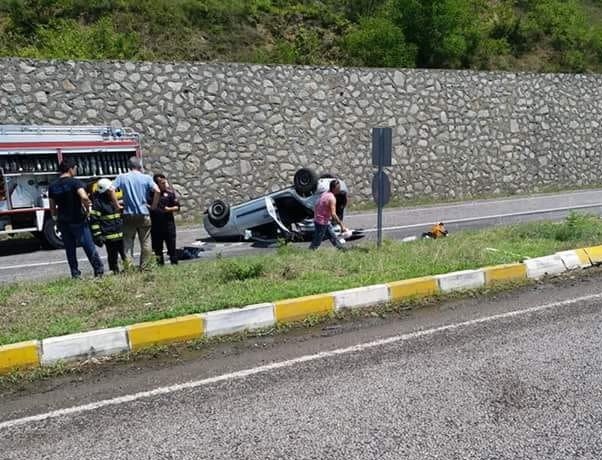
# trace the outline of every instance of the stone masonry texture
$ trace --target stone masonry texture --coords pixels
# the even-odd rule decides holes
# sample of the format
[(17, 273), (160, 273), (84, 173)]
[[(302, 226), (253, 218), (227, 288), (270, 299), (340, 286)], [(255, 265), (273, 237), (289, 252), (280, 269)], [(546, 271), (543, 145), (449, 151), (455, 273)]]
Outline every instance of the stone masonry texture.
[(235, 203), (291, 184), (294, 172), (301, 167), (311, 167), (322, 173), (336, 173), (348, 183), (354, 201), (371, 200), (371, 127), (386, 126), (393, 127), (393, 166), (389, 169), (393, 199), (456, 198), (535, 192), (552, 188), (577, 187), (599, 184), (602, 170), (597, 142), (600, 132), (602, 77), (597, 75), (540, 74), (462, 71), (328, 68), (207, 63), (88, 62), (0, 59), (0, 123), (49, 124), (102, 124), (131, 127), (141, 133), (147, 169), (165, 172), (182, 196), (186, 216), (197, 216), (216, 197)]

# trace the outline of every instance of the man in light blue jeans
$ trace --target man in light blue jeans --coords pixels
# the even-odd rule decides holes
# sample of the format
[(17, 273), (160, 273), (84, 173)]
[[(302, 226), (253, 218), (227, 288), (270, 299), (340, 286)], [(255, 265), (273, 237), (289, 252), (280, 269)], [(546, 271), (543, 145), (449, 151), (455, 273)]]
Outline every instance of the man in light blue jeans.
[(160, 196), (160, 190), (151, 177), (142, 172), (142, 163), (140, 159), (132, 156), (129, 160), (129, 172), (118, 176), (114, 183), (115, 188), (119, 188), (123, 192), (124, 220), (123, 232), (124, 236), (124, 247), (127, 257), (130, 258), (133, 251), (134, 240), (137, 233), (141, 248), (140, 261), (140, 266), (142, 269), (151, 258), (151, 243), (150, 238), (151, 228), (150, 211), (148, 203), (148, 197), (153, 195), (151, 209), (156, 209)]

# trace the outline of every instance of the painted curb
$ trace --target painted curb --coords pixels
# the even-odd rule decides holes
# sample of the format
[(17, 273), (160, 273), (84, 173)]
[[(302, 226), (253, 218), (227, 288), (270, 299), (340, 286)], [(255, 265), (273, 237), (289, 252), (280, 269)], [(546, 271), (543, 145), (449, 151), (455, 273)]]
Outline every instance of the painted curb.
[(592, 264), (601, 264), (602, 262), (602, 246), (597, 246), (593, 247), (583, 248), (583, 249), (587, 254)]
[(214, 311), (203, 314), (205, 325), (205, 335), (209, 337), (232, 334), (240, 331), (257, 329), (274, 325), (276, 321), (274, 311), (274, 304), (270, 303), (253, 305), (238, 309), (238, 308)]
[(576, 251), (563, 251), (555, 254), (560, 257), (565, 266), (566, 270), (573, 270), (583, 268), (581, 259)]
[(126, 327), (129, 340), (129, 346), (131, 351), (137, 351), (153, 345), (187, 341), (200, 338), (204, 333), (203, 318), (199, 315), (191, 315), (182, 317), (151, 322), (141, 323)]
[(547, 275), (554, 275), (562, 273), (567, 270), (565, 265), (560, 256), (556, 254), (553, 255), (524, 260), (524, 263), (527, 269), (527, 277), (530, 279), (539, 279)]
[(40, 364), (39, 342), (35, 340), (0, 346), (0, 374), (4, 374), (16, 369), (35, 367), (39, 366)]
[(275, 303), (274, 311), (277, 322), (287, 322), (303, 320), (311, 315), (326, 315), (334, 310), (334, 298), (332, 294), (322, 294), (280, 301)]
[(485, 284), (488, 285), (500, 282), (520, 281), (526, 279), (527, 275), (527, 271), (525, 265), (520, 263), (513, 264), (508, 264), (486, 267), (483, 269), (485, 276)]
[(439, 292), (439, 285), (437, 280), (434, 276), (430, 276), (389, 283), (387, 284), (390, 292), (390, 301), (397, 301), (414, 297), (422, 297), (434, 295)]
[(125, 327), (117, 328), (105, 329), (50, 338), (42, 340), (42, 352), (41, 365), (49, 365), (61, 361), (75, 360), (82, 357), (103, 356), (124, 352), (129, 350), (129, 346)]
[(582, 268), (588, 268), (592, 266), (592, 263), (589, 256), (585, 250), (586, 249), (576, 249), (575, 252), (579, 258)]
[(475, 270), (467, 270), (445, 274), (435, 276), (439, 284), (440, 291), (445, 293), (462, 290), (476, 289), (485, 285), (485, 275), (482, 269)]
[(165, 320), (136, 324), (125, 327), (99, 330), (0, 346), (0, 374), (7, 373), (14, 369), (50, 365), (60, 360), (73, 360), (83, 357), (114, 354), (129, 350), (136, 351), (153, 345), (187, 341), (207, 336), (227, 335), (240, 331), (272, 326), (277, 322), (289, 322), (303, 320), (312, 315), (326, 315), (336, 310), (359, 308), (397, 301), (414, 297), (425, 297), (441, 292), (450, 292), (477, 288), (500, 281), (510, 281), (528, 278), (533, 279), (602, 264), (602, 245), (568, 251), (561, 251), (556, 254), (527, 260), (523, 262), (455, 272), (351, 289), (329, 293), (223, 310), (191, 315)]
[(386, 284), (380, 284), (334, 292), (332, 295), (334, 296), (335, 309), (338, 310), (349, 308), (356, 308), (387, 303), (390, 301), (389, 289)]

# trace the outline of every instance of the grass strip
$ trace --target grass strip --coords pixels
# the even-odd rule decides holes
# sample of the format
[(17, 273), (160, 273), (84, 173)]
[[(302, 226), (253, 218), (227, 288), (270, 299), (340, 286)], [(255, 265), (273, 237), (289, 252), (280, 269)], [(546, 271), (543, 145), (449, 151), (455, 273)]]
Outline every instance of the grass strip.
[(233, 259), (219, 259), (157, 269), (147, 272), (108, 276), (102, 279), (77, 281), (62, 279), (46, 282), (24, 282), (0, 286), (0, 345), (22, 341), (179, 316), (327, 292), (344, 289), (517, 261), (524, 257), (536, 257), (567, 249), (600, 244), (602, 240), (602, 220), (595, 216), (574, 213), (561, 223), (545, 222), (522, 224), (476, 231), (464, 231), (440, 240), (424, 240), (408, 243), (386, 241), (380, 251), (368, 242), (345, 253), (324, 249), (314, 252), (285, 245), (271, 254)]

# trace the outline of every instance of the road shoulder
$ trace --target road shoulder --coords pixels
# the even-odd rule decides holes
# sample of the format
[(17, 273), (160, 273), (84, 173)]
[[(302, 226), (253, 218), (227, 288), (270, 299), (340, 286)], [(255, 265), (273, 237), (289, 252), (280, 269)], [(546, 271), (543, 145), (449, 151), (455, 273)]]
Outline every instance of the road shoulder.
[(377, 339), (518, 310), (588, 295), (602, 293), (602, 270), (594, 270), (572, 274), (512, 290), (489, 295), (478, 294), (473, 297), (431, 303), (415, 309), (396, 312), (368, 311), (350, 315), (343, 319), (333, 319), (315, 326), (258, 336), (195, 347), (185, 346), (173, 346), (128, 360), (114, 360), (99, 364), (90, 364), (60, 377), (8, 385), (0, 390), (1, 421), (24, 417), (39, 413), (88, 403), (188, 381), (212, 377), (278, 361), (288, 360), (304, 355), (346, 347)]

